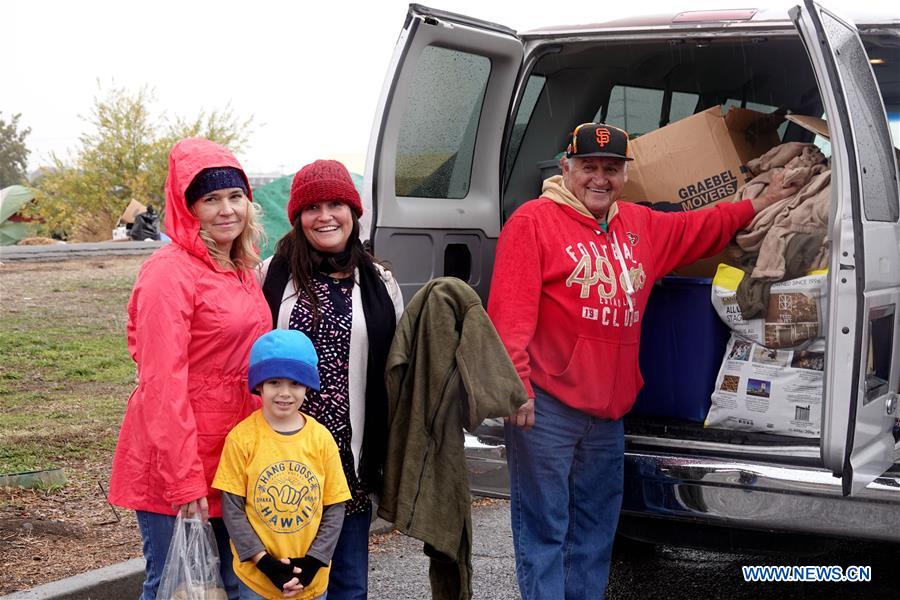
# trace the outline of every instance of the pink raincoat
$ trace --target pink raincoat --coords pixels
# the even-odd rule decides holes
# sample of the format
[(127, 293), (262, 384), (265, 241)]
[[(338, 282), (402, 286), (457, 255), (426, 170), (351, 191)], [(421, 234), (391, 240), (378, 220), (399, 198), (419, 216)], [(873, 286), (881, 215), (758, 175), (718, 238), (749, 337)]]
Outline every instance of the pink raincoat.
[(112, 466), (109, 499), (112, 504), (139, 510), (172, 515), (177, 512), (173, 507), (207, 496), (211, 516), (221, 516), (220, 494), (211, 487), (227, 432), (259, 406), (259, 400), (247, 390), (248, 357), (252, 343), (271, 328), (271, 316), (255, 273), (228, 271), (212, 260), (199, 234), (200, 223), (187, 207), (184, 192), (195, 176), (205, 168), (226, 166), (242, 169), (233, 155), (222, 147), (206, 140), (191, 138), (177, 143), (169, 156), (169, 173), (166, 183), (166, 232), (173, 242), (153, 254), (141, 268), (128, 307), (128, 348), (138, 367), (139, 383), (129, 399)]

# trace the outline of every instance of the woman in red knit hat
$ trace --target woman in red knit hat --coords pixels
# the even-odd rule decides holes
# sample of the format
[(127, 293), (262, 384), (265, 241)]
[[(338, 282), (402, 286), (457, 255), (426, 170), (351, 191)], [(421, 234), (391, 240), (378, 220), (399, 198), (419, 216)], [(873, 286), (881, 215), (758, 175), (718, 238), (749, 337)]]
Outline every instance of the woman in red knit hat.
[(309, 391), (303, 409), (330, 430), (338, 445), (343, 467), (353, 498), (346, 504), (346, 518), (333, 556), (328, 592), (329, 600), (367, 597), (368, 533), (372, 508), (370, 494), (380, 495), (387, 434), (387, 402), (384, 380), (385, 361), (403, 305), (397, 280), (361, 245), (359, 218), (363, 212), (361, 200), (346, 168), (337, 161), (319, 160), (303, 167), (293, 179), (287, 211), (292, 228), (277, 244), (274, 256), (262, 265), (263, 289), (270, 307), (274, 328), (302, 330), (313, 342), (319, 355), (320, 392)]

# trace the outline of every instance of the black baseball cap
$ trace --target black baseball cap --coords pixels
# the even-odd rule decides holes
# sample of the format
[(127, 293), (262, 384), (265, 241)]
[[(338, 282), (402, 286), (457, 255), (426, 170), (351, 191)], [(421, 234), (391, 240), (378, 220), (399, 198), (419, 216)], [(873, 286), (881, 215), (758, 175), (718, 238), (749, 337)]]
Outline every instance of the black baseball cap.
[(628, 133), (620, 128), (602, 123), (595, 123), (591, 122), (581, 124), (575, 128), (571, 135), (571, 139), (566, 151), (566, 157), (605, 157), (622, 159), (627, 161), (634, 160), (629, 151)]

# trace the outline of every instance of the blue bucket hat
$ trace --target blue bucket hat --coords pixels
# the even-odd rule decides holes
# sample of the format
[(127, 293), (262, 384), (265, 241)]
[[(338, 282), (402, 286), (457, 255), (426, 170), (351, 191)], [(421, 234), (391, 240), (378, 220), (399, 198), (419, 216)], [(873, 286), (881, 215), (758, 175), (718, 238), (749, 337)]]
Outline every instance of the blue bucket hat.
[(269, 379), (290, 379), (317, 391), (321, 386), (317, 367), (318, 357), (315, 349), (309, 338), (300, 331), (278, 329), (269, 332), (257, 339), (250, 350), (248, 381), (251, 392), (255, 391), (258, 386)]

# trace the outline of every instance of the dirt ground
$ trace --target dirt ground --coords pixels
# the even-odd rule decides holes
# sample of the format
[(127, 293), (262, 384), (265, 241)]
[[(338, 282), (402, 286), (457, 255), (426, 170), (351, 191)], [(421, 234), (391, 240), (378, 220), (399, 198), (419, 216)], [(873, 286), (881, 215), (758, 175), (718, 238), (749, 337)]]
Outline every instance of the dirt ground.
[(60, 490), (51, 493), (13, 488), (0, 488), (0, 594), (14, 592), (129, 559), (141, 556), (141, 541), (133, 511), (112, 507), (105, 501), (111, 457), (100, 464), (87, 462), (66, 466), (67, 484)]
[[(129, 559), (141, 556), (141, 545), (134, 512), (112, 507), (106, 501), (112, 450), (93, 452), (90, 458), (73, 459), (60, 456), (59, 465), (66, 468), (67, 482), (61, 489), (27, 490), (16, 488), (0, 488), (0, 595), (24, 589)], [(8, 262), (0, 266), (0, 312), (31, 310), (36, 306), (50, 314), (62, 315), (76, 307), (101, 307), (105, 304), (96, 294), (109, 295), (109, 289), (128, 290), (146, 256), (67, 261), (55, 263), (25, 262)], [(111, 320), (124, 329), (125, 306), (116, 301), (113, 314), (97, 314), (97, 320)], [(113, 393), (122, 398), (122, 413), (132, 386), (124, 384)], [(61, 286), (65, 287), (66, 293), (48, 293)], [(68, 286), (73, 282), (86, 285)], [(110, 312), (101, 308), (96, 312)]]

